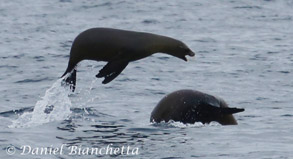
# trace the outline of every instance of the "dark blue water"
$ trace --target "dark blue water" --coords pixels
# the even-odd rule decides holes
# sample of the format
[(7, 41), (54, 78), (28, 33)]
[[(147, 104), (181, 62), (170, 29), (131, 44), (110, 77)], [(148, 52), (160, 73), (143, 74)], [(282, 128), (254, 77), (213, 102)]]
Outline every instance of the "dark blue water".
[[(293, 158), (293, 125), (292, 101), (293, 87), (293, 4), (292, 0), (234, 1), (144, 1), (93, 1), (63, 0), (41, 1), (1, 0), (0, 5), (0, 72), (0, 100), (0, 158), (127, 158), (203, 158), (207, 159), (230, 158), (244, 159), (251, 158), (265, 158), (282, 159)], [(105, 63), (100, 62), (84, 61), (78, 67), (76, 92), (68, 97), (65, 90), (58, 86), (58, 80), (67, 66), (69, 52), (73, 39), (82, 31), (92, 27), (107, 27), (150, 32), (170, 36), (184, 41), (196, 54), (196, 58), (190, 58), (187, 63), (179, 59), (161, 54), (157, 54), (142, 60), (130, 63), (120, 76), (111, 83), (104, 85), (95, 76)], [(176, 123), (153, 124), (149, 122), (150, 113), (163, 96), (178, 89), (194, 89), (221, 97), (232, 107), (245, 108), (245, 112), (234, 115), (240, 125), (234, 126), (222, 126), (216, 123), (187, 125)], [(25, 145), (29, 146), (37, 152), (36, 148), (60, 148), (64, 144), (67, 149), (77, 145), (86, 152), (86, 148), (118, 148), (129, 146), (131, 150), (138, 150), (138, 154), (109, 154), (95, 155), (75, 154), (69, 155), (68, 151), (62, 153), (43, 155), (21, 154)]]

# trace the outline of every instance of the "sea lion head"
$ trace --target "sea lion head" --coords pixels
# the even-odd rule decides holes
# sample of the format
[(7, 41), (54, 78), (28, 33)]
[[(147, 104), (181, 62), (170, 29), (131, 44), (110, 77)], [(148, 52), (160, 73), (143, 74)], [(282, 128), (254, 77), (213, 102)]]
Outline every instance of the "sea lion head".
[(195, 54), (187, 45), (180, 41), (175, 39), (174, 39), (170, 41), (169, 40), (169, 44), (167, 46), (166, 52), (164, 53), (166, 53), (173, 56), (177, 57), (185, 61), (187, 61), (187, 58), (184, 56), (191, 56), (191, 57), (195, 55)]

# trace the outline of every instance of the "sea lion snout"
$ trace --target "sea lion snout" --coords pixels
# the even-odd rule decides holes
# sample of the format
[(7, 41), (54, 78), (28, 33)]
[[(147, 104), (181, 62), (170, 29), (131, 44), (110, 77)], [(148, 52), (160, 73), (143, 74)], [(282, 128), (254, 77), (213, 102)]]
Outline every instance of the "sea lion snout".
[(191, 51), (190, 51), (188, 55), (192, 57), (195, 56), (195, 53)]
[(180, 52), (173, 55), (173, 56), (177, 57), (185, 61), (188, 61), (186, 57), (186, 56), (190, 56), (191, 57), (195, 56), (195, 53), (189, 49), (185, 49), (182, 54), (182, 52)]
[(188, 61), (186, 57), (184, 56), (188, 56), (187, 55), (191, 57), (195, 56), (195, 53), (191, 51), (190, 50), (187, 54), (180, 58), (184, 60), (184, 61)]

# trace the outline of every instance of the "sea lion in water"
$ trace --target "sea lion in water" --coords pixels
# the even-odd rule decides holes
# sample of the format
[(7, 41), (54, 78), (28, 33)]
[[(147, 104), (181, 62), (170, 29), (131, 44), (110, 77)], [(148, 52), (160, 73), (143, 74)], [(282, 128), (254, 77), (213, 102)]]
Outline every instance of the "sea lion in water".
[(118, 76), (128, 64), (129, 62), (141, 59), (151, 55), (159, 52), (168, 54), (179, 58), (187, 61), (185, 55), (194, 56), (194, 53), (182, 42), (178, 40), (168, 37), (149, 33), (121, 30), (108, 28), (93, 28), (85, 31), (79, 34), (75, 39), (72, 45), (70, 53), (70, 57), (67, 69), (66, 70), (62, 77), (66, 75), (67, 73), (71, 73), (65, 80), (66, 83), (71, 85), (72, 92), (74, 91), (76, 83), (76, 70), (75, 66), (82, 60), (87, 60), (104, 61), (108, 62), (99, 72), (96, 76), (98, 78), (104, 77), (103, 84), (107, 84)]
[(232, 114), (244, 111), (244, 109), (234, 108), (229, 108), (225, 101), (220, 98), (194, 90), (179, 90), (165, 96), (157, 105), (152, 112), (150, 120), (152, 122), (159, 122), (163, 121), (167, 122), (171, 120), (175, 121), (179, 121), (185, 123), (190, 123), (201, 122), (204, 124), (209, 122), (214, 121), (218, 122), (223, 125), (237, 125), (237, 121), (235, 119)]

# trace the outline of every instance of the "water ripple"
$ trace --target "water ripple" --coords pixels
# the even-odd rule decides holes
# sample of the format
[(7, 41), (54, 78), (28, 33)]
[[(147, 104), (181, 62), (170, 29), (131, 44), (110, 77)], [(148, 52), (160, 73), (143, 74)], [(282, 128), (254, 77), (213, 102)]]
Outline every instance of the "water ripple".
[(46, 81), (51, 81), (52, 79), (53, 78), (46, 77), (45, 78), (37, 79), (26, 79), (14, 82), (15, 83), (32, 83)]

